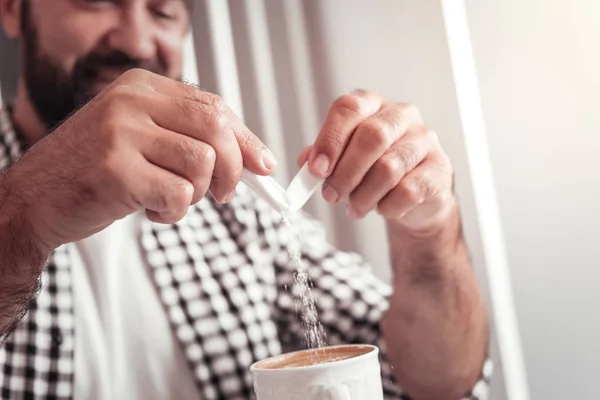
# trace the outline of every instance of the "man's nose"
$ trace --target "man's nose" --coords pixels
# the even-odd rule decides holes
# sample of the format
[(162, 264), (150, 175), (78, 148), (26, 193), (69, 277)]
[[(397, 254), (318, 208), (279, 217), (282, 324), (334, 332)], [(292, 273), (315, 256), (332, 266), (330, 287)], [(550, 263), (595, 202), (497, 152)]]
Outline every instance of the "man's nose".
[(156, 55), (156, 45), (152, 22), (147, 14), (147, 11), (139, 7), (131, 6), (129, 7), (124, 7), (119, 24), (108, 34), (108, 44), (111, 49), (120, 51), (126, 54), (132, 59), (145, 60), (153, 59)]

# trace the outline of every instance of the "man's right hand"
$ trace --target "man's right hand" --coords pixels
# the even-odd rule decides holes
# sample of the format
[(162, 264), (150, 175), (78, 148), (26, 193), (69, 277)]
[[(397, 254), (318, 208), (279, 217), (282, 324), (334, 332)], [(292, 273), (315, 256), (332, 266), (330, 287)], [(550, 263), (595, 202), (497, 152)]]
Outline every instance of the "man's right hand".
[(38, 142), (16, 163), (1, 176), (1, 184), (9, 195), (3, 200), (19, 207), (6, 207), (26, 214), (27, 221), (39, 243), (49, 251), (63, 244), (85, 238), (103, 229), (115, 221), (144, 208), (148, 218), (156, 222), (173, 223), (184, 217), (189, 206), (201, 200), (209, 190), (217, 201), (226, 202), (231, 199), (244, 167), (257, 174), (267, 175), (275, 168), (275, 160), (271, 152), (235, 115), (218, 96), (142, 70), (131, 70), (123, 75), (44, 139)]

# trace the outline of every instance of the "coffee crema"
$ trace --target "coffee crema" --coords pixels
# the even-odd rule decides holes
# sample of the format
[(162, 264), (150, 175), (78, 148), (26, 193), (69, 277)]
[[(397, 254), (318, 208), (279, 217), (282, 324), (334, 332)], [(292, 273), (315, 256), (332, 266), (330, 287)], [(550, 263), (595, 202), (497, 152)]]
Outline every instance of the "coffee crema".
[(322, 364), (330, 363), (353, 358), (366, 354), (374, 350), (368, 346), (335, 346), (315, 349), (304, 350), (285, 354), (269, 358), (259, 362), (255, 365), (255, 369), (280, 369), (306, 367)]

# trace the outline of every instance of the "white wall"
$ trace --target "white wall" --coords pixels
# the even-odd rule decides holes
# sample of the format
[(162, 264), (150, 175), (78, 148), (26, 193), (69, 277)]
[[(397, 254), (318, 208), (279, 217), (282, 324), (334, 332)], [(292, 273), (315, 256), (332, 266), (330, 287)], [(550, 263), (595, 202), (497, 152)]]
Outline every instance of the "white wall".
[(501, 211), (531, 394), (532, 399), (599, 399), (597, 377), (600, 372), (600, 290), (600, 247), (598, 240), (600, 217), (600, 3), (596, 0), (467, 0), (468, 12)]

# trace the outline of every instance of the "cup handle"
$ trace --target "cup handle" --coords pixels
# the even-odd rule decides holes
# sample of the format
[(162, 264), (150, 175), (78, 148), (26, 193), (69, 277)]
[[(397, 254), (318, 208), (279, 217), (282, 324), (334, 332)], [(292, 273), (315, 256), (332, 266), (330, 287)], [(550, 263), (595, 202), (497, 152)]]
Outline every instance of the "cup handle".
[(337, 385), (327, 388), (325, 391), (326, 399), (331, 400), (352, 400), (347, 386), (343, 385)]

